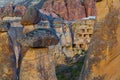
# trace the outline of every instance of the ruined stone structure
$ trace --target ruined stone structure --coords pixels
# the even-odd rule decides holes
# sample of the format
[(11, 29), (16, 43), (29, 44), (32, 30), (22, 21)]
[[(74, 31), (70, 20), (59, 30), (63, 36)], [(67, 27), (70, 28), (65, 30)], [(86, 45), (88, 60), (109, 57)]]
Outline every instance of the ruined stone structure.
[(42, 9), (47, 11), (51, 13), (54, 12), (55, 13), (65, 20), (77, 20), (81, 19), (85, 17), (91, 16), (95, 16), (96, 15), (95, 0), (77, 0), (71, 1), (73, 0), (46, 0), (45, 4), (43, 5)]
[(91, 37), (93, 33), (95, 20), (91, 19), (90, 20), (86, 20), (76, 21), (72, 24), (72, 26), (74, 34), (74, 48), (87, 50), (88, 48), (89, 42), (90, 44)]

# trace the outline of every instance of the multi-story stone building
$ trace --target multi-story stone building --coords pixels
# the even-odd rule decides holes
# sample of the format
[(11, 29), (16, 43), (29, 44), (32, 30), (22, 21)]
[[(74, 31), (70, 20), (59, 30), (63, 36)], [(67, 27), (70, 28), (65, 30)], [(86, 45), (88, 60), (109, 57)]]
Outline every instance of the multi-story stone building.
[(87, 50), (88, 48), (88, 44), (90, 43), (91, 37), (93, 33), (94, 25), (95, 20), (91, 19), (92, 20), (86, 20), (76, 21), (72, 23), (72, 27), (74, 35), (74, 45), (73, 43), (74, 47), (75, 48), (79, 49), (83, 49)]

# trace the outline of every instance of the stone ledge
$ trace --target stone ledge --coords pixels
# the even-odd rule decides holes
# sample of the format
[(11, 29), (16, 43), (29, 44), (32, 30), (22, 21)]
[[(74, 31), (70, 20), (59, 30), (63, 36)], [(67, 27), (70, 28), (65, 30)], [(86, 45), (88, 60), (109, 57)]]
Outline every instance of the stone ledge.
[(36, 29), (32, 31), (25, 34), (24, 37), (18, 39), (17, 41), (20, 43), (21, 43), (22, 46), (25, 46), (33, 48), (42, 48), (47, 47), (52, 45), (56, 45), (59, 41), (57, 35), (53, 33), (53, 32), (48, 29), (43, 29), (45, 28), (41, 29)]

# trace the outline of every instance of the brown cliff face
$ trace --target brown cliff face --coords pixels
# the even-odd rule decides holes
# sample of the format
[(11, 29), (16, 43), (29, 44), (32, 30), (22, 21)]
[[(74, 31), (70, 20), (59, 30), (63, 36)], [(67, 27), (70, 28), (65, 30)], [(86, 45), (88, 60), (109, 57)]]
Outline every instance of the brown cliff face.
[(66, 20), (76, 20), (89, 16), (94, 16), (96, 14), (95, 9), (95, 1), (93, 0), (88, 0), (84, 2), (86, 3), (84, 3), (79, 0), (73, 0), (75, 1), (71, 0), (51, 0), (53, 1), (48, 0), (48, 2), (47, 0), (42, 8), (43, 9), (44, 9), (50, 12), (54, 12), (61, 17)]
[(89, 16), (96, 16), (96, 5), (95, 7), (96, 3), (95, 0), (84, 0), (84, 5), (87, 18)]
[(10, 26), (6, 24), (8, 23), (0, 23), (0, 80), (16, 80), (17, 76), (16, 78), (16, 66), (15, 55), (13, 50), (13, 46), (11, 45), (13, 45), (9, 36), (7, 32), (9, 28), (7, 27)]
[[(79, 80), (119, 80), (120, 78), (120, 64), (119, 66), (120, 60), (120, 36), (119, 38), (120, 32), (120, 6), (117, 4), (120, 4), (120, 1), (118, 0), (110, 0), (112, 1), (108, 1), (108, 5), (105, 7), (108, 7), (109, 11), (109, 13), (104, 14), (104, 18), (102, 14), (101, 22), (96, 23), (95, 28), (95, 29), (90, 46), (89, 47), (88, 53), (86, 57), (85, 63), (82, 70), (81, 75)], [(101, 16), (100, 14), (96, 17), (100, 17)], [(99, 10), (98, 8), (98, 13), (100, 13)], [(103, 0), (104, 3), (105, 0)], [(101, 3), (103, 4), (102, 1)]]
[(22, 80), (57, 80), (56, 78), (55, 69), (55, 65), (53, 63), (52, 55), (50, 54), (48, 49), (46, 48), (30, 48), (26, 53), (26, 54), (23, 58), (20, 70), (19, 79)]
[(114, 4), (114, 8), (116, 8), (120, 7), (119, 2), (119, 0), (100, 0), (100, 1), (96, 3), (97, 13), (97, 20), (99, 20), (99, 21), (105, 18), (109, 12), (110, 11), (110, 7), (113, 7)]

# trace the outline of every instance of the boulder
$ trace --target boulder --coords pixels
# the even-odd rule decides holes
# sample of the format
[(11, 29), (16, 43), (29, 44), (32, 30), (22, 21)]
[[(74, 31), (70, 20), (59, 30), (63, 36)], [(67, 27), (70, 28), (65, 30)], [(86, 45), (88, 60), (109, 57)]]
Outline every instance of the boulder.
[(54, 12), (61, 17), (66, 20), (78, 20), (85, 17), (90, 16), (95, 16), (96, 12), (95, 5), (95, 1), (93, 0), (86, 0), (85, 3), (80, 1), (81, 0), (73, 0), (75, 1), (69, 0), (51, 0), (53, 1), (47, 0), (49, 1), (46, 1), (42, 8), (43, 9), (44, 9), (50, 12)]
[(32, 31), (25, 34), (23, 38), (22, 36), (20, 39), (17, 40), (24, 46), (34, 48), (38, 48), (47, 47), (52, 45), (56, 45), (58, 42), (59, 41), (57, 36), (51, 31), (48, 29), (36, 29)]
[(40, 10), (38, 10), (34, 7), (29, 7), (26, 11), (23, 17), (22, 16), (21, 24), (25, 26), (26, 25), (34, 25), (38, 23), (41, 19), (41, 13), (38, 11)]

